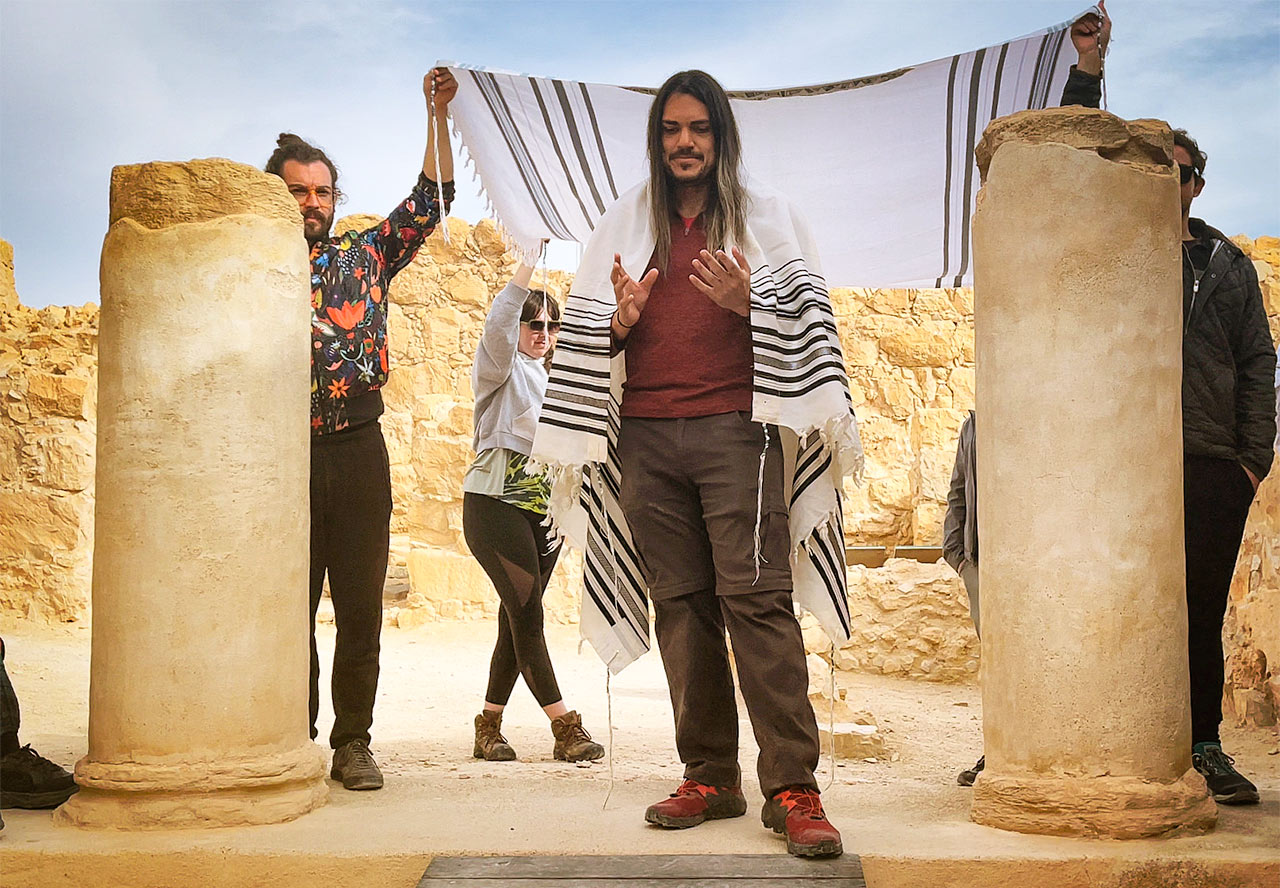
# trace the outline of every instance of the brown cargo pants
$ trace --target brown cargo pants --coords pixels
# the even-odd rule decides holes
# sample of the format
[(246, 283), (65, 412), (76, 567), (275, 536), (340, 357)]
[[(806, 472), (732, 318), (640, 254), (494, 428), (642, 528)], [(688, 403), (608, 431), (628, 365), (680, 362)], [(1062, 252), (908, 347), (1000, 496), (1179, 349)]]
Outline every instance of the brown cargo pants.
[[(819, 759), (817, 724), (808, 699), (808, 676), (801, 633), (793, 612), (789, 559), (790, 541), (783, 481), (782, 451), (776, 430), (769, 428), (769, 448), (765, 451), (765, 428), (738, 412), (688, 419), (623, 419), (618, 445), (622, 471), (621, 503), (638, 550), (655, 609), (657, 638), (673, 704), (677, 748), (688, 779), (716, 786), (738, 786), (738, 717), (726, 638), (727, 629), (737, 667), (738, 680), (760, 751), (756, 770), (766, 798), (789, 785), (817, 788), (813, 774)], [(758, 572), (754, 555), (761, 452), (766, 454), (759, 526), (761, 559)]]

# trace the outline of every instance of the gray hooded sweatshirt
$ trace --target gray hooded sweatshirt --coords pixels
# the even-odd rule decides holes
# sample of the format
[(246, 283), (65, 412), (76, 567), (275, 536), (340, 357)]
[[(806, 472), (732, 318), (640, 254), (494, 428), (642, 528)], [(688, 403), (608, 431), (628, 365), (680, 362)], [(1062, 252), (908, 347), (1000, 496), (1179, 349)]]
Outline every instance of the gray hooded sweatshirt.
[(486, 452), (498, 448), (529, 456), (547, 384), (548, 372), (542, 359), (531, 358), (519, 352), (520, 315), (529, 290), (510, 282), (496, 297), (488, 313), (472, 370), (472, 386), (475, 397), (474, 420), (474, 447), (477, 457), (464, 480), (463, 491), (491, 494), (501, 493), (506, 460), (485, 459)]

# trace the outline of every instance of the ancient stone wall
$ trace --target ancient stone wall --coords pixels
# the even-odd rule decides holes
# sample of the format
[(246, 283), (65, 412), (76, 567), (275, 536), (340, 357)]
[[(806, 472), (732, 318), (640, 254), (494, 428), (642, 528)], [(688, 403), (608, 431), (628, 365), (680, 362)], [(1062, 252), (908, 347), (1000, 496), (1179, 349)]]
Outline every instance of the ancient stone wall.
[[(406, 597), (388, 608), (388, 619), (405, 627), (433, 620), (495, 615), (497, 598), (461, 538), (461, 480), (472, 451), (470, 369), (487, 305), (515, 270), (494, 223), (449, 219), (450, 243), (436, 234), (391, 287), (392, 375), (384, 393), (395, 502), (391, 575), (409, 579)], [(0, 246), (0, 498), (5, 521), (0, 528), (0, 610), (60, 619), (83, 617), (87, 608), (92, 511), (93, 406), (97, 308), (34, 310), (18, 306), (11, 282), (11, 252)], [(857, 545), (939, 545), (957, 430), (974, 402), (972, 293), (969, 289), (917, 290), (836, 289), (832, 294), (867, 460), (864, 486), (847, 485), (847, 531)], [(977, 673), (978, 644), (970, 626), (964, 589), (949, 567), (893, 559), (881, 569), (850, 569), (854, 642), (837, 654), (841, 668), (946, 681), (967, 681)], [(1275, 707), (1280, 619), (1280, 470), (1267, 479), (1250, 519), (1230, 608), (1229, 706), (1266, 718)], [(1275, 338), (1280, 339), (1280, 238), (1237, 240), (1255, 260)], [(546, 600), (549, 621), (576, 622), (581, 564), (576, 552), (563, 555)], [(549, 290), (563, 294), (569, 276), (552, 271)], [(375, 220), (369, 216), (340, 219), (338, 227), (355, 228)], [(810, 650), (827, 649), (810, 629)], [(33, 373), (36, 396), (26, 395)]]
[(82, 617), (88, 609), (92, 553), (94, 449), (95, 445), (97, 306), (32, 308), (20, 305), (14, 285), (12, 246), (0, 240), (0, 610), (44, 620), (65, 621)]

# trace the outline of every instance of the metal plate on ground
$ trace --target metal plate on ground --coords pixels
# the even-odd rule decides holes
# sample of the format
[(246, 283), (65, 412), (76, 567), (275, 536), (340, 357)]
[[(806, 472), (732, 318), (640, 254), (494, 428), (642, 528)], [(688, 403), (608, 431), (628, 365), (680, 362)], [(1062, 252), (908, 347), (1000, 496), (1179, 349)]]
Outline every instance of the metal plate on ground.
[(848, 854), (830, 860), (806, 860), (784, 855), (650, 855), (483, 857), (443, 857), (432, 860), (417, 888), (585, 888), (798, 888), (802, 885), (866, 888), (859, 857)]

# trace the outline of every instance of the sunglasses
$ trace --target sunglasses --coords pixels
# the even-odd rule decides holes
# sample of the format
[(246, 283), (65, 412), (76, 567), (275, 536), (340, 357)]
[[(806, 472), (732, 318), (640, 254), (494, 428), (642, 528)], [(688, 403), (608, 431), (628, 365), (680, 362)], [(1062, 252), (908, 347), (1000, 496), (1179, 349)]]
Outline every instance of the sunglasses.
[(551, 321), (545, 322), (541, 320), (533, 320), (521, 322), (528, 326), (533, 333), (541, 333), (545, 330), (549, 333), (559, 333), (562, 324), (558, 321)]
[(1186, 184), (1190, 182), (1193, 177), (1200, 178), (1193, 165), (1183, 164), (1179, 163), (1180, 175), (1180, 180), (1182, 184)]

